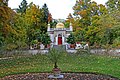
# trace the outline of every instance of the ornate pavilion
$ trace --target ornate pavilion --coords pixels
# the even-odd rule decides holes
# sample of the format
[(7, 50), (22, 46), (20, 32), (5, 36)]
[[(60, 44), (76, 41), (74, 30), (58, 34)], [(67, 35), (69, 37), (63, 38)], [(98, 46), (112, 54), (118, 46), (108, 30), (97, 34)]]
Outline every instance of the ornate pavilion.
[(67, 42), (67, 38), (73, 30), (73, 28), (71, 22), (69, 28), (65, 28), (64, 24), (62, 23), (57, 23), (56, 28), (51, 28), (49, 23), (48, 25), (47, 32), (50, 37), (51, 41), (51, 44), (52, 46), (57, 45), (65, 45), (65, 47), (68, 43)]

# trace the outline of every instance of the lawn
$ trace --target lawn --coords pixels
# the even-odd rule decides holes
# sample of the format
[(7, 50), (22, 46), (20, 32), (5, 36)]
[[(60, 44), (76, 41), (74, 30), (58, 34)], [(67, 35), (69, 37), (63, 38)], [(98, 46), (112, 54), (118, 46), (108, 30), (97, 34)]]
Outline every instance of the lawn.
[[(62, 72), (89, 72), (105, 74), (120, 78), (120, 57), (113, 57), (102, 55), (103, 56), (97, 55), (83, 54), (79, 55), (71, 54), (67, 55), (69, 54), (64, 54), (58, 63), (59, 68), (61, 68)], [(35, 55), (27, 57), (16, 57), (9, 59), (0, 60), (0, 77), (3, 77), (7, 75), (16, 74), (32, 72), (51, 72), (51, 71), (53, 67), (53, 65), (51, 61), (49, 61), (49, 59), (45, 56), (47, 55), (42, 55), (38, 54), (40, 55)]]

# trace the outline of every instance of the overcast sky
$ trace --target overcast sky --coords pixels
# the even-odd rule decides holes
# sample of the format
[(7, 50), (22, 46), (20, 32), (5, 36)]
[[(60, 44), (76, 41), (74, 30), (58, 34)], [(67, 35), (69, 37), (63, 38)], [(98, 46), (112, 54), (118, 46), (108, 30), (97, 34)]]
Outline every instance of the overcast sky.
[[(69, 13), (73, 13), (72, 7), (75, 5), (76, 0), (25, 0), (29, 3), (28, 4), (31, 2), (33, 2), (35, 4), (40, 6), (41, 8), (45, 2), (46, 3), (49, 9), (50, 13), (51, 13), (53, 18), (56, 19), (66, 19)], [(23, 0), (9, 0), (9, 8), (10, 6), (13, 10), (13, 8), (18, 8), (18, 7), (22, 1)], [(99, 4), (105, 4), (105, 2), (109, 1), (107, 0), (93, 0), (91, 1), (95, 1)]]

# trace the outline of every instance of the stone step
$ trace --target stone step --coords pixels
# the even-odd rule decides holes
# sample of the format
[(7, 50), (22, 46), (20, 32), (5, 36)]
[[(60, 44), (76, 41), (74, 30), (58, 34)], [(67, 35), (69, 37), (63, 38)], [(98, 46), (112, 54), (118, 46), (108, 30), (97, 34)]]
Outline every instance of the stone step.
[(64, 52), (66, 50), (66, 46), (64, 45), (53, 45), (53, 49), (54, 48), (61, 51), (63, 50)]

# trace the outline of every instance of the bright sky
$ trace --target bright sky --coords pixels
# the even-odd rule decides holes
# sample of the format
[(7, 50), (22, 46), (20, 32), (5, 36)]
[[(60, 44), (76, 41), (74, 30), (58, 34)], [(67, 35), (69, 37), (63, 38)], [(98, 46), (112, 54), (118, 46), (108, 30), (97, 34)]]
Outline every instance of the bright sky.
[[(51, 13), (53, 18), (56, 19), (66, 19), (69, 13), (73, 13), (72, 7), (75, 5), (76, 0), (25, 0), (29, 3), (28, 4), (31, 2), (33, 2), (35, 4), (40, 6), (41, 8), (45, 2), (46, 3), (49, 9), (50, 13)], [(22, 1), (23, 0), (9, 0), (9, 8), (10, 6), (13, 10), (13, 8), (18, 8), (18, 7)], [(99, 4), (105, 4), (105, 2), (109, 1), (107, 0), (91, 0), (97, 2)]]

